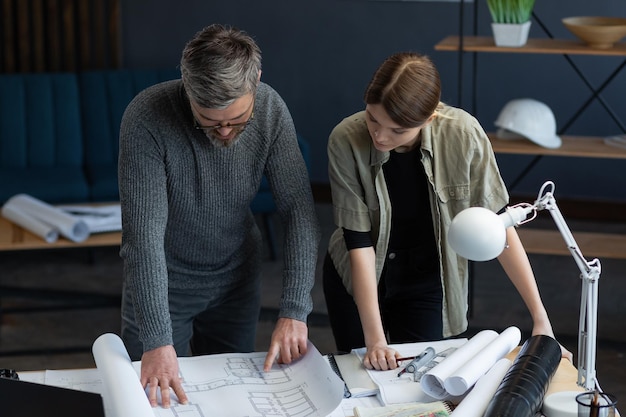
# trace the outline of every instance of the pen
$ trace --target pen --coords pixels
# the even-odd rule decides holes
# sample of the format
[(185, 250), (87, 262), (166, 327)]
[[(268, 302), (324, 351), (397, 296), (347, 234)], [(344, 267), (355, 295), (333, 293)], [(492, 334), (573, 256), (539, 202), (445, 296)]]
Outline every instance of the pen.
[(416, 356), (401, 357), (396, 359), (397, 363), (398, 362), (409, 360), (414, 360), (420, 357), (429, 351), (429, 349), (433, 349), (431, 348), (427, 348), (425, 351)]
[(397, 376), (399, 377), (407, 372), (413, 373), (420, 369), (423, 365), (430, 361), (435, 355), (435, 350), (431, 347), (427, 347), (424, 351), (417, 356), (404, 368), (399, 372)]
[(399, 377), (405, 373), (407, 372), (407, 367), (403, 368), (397, 375)]

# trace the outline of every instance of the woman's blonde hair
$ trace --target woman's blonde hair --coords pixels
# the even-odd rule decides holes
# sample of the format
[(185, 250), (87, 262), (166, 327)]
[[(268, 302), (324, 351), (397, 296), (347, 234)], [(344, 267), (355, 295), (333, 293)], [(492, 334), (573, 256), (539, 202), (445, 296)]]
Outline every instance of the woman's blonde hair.
[(364, 97), (366, 104), (381, 104), (392, 120), (402, 127), (411, 128), (421, 126), (434, 114), (440, 105), (441, 87), (439, 73), (430, 59), (426, 56), (409, 52), (403, 52), (392, 55), (385, 60), (375, 72), (366, 90)]

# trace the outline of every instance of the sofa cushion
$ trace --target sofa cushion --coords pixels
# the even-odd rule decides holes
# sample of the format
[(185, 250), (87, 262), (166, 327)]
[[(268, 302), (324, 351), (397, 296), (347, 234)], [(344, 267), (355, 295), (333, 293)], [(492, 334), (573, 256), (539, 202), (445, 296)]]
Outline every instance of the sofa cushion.
[(87, 201), (88, 195), (88, 190), (83, 176), (74, 167), (55, 167), (53, 168), (22, 168), (0, 169), (0, 188), (3, 199), (2, 203), (6, 202), (10, 197), (18, 194), (25, 193), (38, 199), (50, 204), (73, 203), (81, 203)]
[(54, 195), (54, 202), (71, 202), (86, 201), (89, 197), (88, 185), (83, 169), (83, 147), (81, 127), (79, 97), (77, 80), (75, 74), (56, 73), (52, 74), (0, 74), (0, 202), (3, 203), (16, 193), (25, 193), (48, 201)]

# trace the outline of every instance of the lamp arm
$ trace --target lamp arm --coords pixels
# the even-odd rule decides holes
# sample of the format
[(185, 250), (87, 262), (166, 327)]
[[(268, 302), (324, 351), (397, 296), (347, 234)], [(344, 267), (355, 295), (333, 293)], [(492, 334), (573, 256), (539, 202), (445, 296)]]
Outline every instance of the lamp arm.
[(578, 350), (578, 385), (584, 387), (588, 390), (595, 390), (597, 384), (595, 367), (596, 359), (598, 287), (598, 282), (601, 271), (600, 261), (596, 258), (591, 261), (587, 261), (580, 250), (556, 203), (553, 193), (555, 184), (549, 181), (544, 184), (534, 205), (537, 211), (545, 209), (549, 211), (581, 273), (582, 286), (579, 325)]

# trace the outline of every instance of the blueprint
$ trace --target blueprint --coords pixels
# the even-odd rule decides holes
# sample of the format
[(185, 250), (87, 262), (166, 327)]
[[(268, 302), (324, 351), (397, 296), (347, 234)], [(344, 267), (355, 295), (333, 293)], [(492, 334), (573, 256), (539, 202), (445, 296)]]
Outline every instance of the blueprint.
[(94, 344), (94, 357), (98, 369), (45, 371), (45, 384), (101, 393), (103, 397), (106, 417), (210, 417), (214, 416), (261, 417), (322, 417), (330, 415), (340, 407), (343, 395), (343, 381), (336, 375), (316, 348), (309, 342), (307, 355), (290, 365), (275, 364), (269, 372), (262, 371), (266, 352), (259, 352), (242, 354), (238, 353), (179, 358), (179, 364), (184, 388), (189, 400), (188, 404), (180, 405), (173, 396), (172, 406), (168, 409), (150, 407), (146, 394), (139, 381), (140, 362), (131, 362), (121, 340), (116, 334), (106, 334), (99, 337)]
[[(340, 403), (343, 396), (343, 383), (332, 371), (323, 358), (311, 344), (309, 350), (301, 361), (291, 365), (275, 365), (269, 373), (262, 372), (266, 353), (215, 355), (187, 358), (180, 363), (180, 370), (184, 383), (184, 387), (190, 401), (186, 406), (176, 405), (169, 410), (163, 409), (154, 410), (157, 416), (205, 417), (221, 415), (266, 417), (291, 416), (328, 416)], [(225, 406), (229, 413), (225, 413)]]

